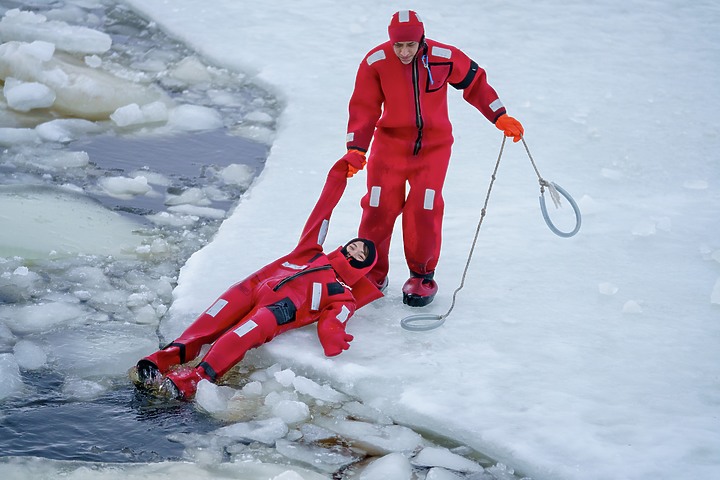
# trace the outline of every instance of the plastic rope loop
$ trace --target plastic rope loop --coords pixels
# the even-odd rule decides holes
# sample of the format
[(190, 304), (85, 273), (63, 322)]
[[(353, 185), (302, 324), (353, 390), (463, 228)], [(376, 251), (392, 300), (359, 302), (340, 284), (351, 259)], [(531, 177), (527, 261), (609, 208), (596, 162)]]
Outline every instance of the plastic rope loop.
[(546, 205), (544, 193), (543, 191), (539, 198), (540, 205), (543, 217), (546, 223), (552, 232), (561, 237), (568, 238), (574, 236), (579, 230), (581, 226), (581, 214), (578, 206), (570, 194), (557, 184), (551, 182), (551, 188), (553, 188), (567, 199), (574, 211), (576, 223), (574, 229), (568, 232), (564, 232), (558, 229), (553, 223), (549, 216)]
[(445, 321), (446, 316), (435, 314), (415, 314), (406, 317), (401, 320), (401, 326), (405, 329), (411, 331), (426, 331), (434, 329), (442, 325)]

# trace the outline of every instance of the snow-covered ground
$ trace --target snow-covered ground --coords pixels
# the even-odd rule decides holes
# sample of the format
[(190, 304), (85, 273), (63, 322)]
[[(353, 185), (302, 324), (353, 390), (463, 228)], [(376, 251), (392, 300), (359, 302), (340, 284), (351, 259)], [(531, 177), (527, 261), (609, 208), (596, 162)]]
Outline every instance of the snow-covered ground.
[[(464, 289), (444, 327), (424, 333), (402, 331), (399, 320), (418, 311), (402, 306), (400, 288), (407, 275), (399, 232), (392, 247), (390, 282), (386, 297), (360, 311), (349, 324), (355, 339), (350, 350), (331, 360), (324, 357), (312, 327), (285, 335), (259, 350), (260, 357), (359, 399), (400, 423), (446, 436), (476, 449), (534, 479), (710, 479), (720, 475), (720, 323), (720, 174), (717, 165), (719, 146), (720, 6), (713, 2), (548, 1), (544, 2), (385, 2), (378, 0), (353, 3), (322, 1), (271, 2), (127, 0), (131, 6), (219, 67), (244, 72), (276, 93), (285, 104), (266, 167), (211, 243), (191, 257), (181, 271), (172, 306), (160, 330), (170, 340), (232, 283), (293, 247), (331, 164), (343, 154), (348, 102), (358, 62), (370, 48), (385, 40), (387, 23), (394, 10), (413, 7), (423, 17), (429, 37), (458, 46), (484, 67), (510, 113), (524, 123), (527, 142), (542, 176), (562, 186), (576, 198), (584, 215), (582, 230), (569, 240), (554, 236), (543, 222), (537, 202), (538, 181), (522, 145), (507, 144)], [(441, 290), (428, 312), (445, 313), (460, 281), (501, 140), (500, 133), (456, 94), (450, 91), (456, 143), (444, 194), (446, 201), (443, 254), (436, 276)], [(333, 218), (327, 245), (331, 248), (356, 234), (364, 173), (353, 178)], [(402, 479), (408, 459), (391, 453), (379, 470)], [(47, 101), (35, 88), (34, 101)]]

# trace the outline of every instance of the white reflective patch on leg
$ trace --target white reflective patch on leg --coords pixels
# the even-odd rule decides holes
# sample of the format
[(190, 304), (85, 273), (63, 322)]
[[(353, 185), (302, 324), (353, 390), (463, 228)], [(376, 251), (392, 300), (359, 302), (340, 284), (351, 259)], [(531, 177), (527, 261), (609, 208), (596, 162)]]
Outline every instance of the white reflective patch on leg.
[(346, 136), (346, 142), (350, 142), (354, 140), (354, 132), (348, 132)]
[(371, 189), (370, 195), (369, 206), (372, 207), (378, 207), (380, 202), (381, 187), (379, 186), (373, 186)]
[(205, 313), (213, 317), (215, 317), (228, 303), (229, 302), (223, 299), (218, 299)]
[(318, 236), (317, 243), (322, 246), (325, 240), (328, 231), (329, 221), (330, 220), (324, 219), (321, 225)]
[(242, 337), (254, 329), (258, 326), (253, 320), (249, 320), (234, 330), (234, 333), (238, 335), (240, 337)]
[(322, 292), (322, 284), (314, 282), (312, 287), (311, 310), (315, 311), (319, 310)]
[(346, 323), (349, 318), (350, 312), (350, 310), (344, 305), (343, 304), (341, 311), (336, 317), (342, 324)]
[(497, 112), (500, 109), (504, 107), (504, 106), (501, 100), (499, 99), (497, 99), (491, 103), (490, 106), (490, 107), (493, 112)]
[(424, 209), (427, 210), (432, 210), (433, 208), (435, 195), (435, 191), (431, 189), (426, 189), (425, 193), (424, 204)]

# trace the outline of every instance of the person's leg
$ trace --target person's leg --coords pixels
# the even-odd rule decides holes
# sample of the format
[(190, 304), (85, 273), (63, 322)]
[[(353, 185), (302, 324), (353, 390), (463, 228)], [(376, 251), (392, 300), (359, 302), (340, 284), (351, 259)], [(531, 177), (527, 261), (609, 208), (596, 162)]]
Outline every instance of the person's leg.
[(390, 145), (375, 140), (367, 165), (367, 192), (361, 201), (363, 212), (358, 232), (358, 237), (370, 239), (375, 243), (377, 254), (377, 261), (372, 271), (368, 274), (368, 278), (380, 288), (387, 278), (389, 267), (389, 253), (391, 238), (396, 219), (402, 210), (405, 201), (406, 185), (406, 176), (402, 165), (405, 163)]
[(451, 146), (422, 149), (418, 161), (424, 166), (413, 170), (409, 177), (410, 188), (403, 212), (403, 236), (405, 255), (410, 272), (410, 277), (403, 288), (404, 302), (411, 306), (424, 306), (432, 301), (437, 290), (437, 285), (433, 278), (440, 254), (442, 239), (442, 224), (444, 212), (444, 203), (442, 192), (449, 162)]
[(252, 312), (241, 321), (218, 338), (195, 368), (175, 371), (168, 373), (164, 385), (169, 395), (177, 398), (188, 399), (193, 398), (198, 384), (203, 378), (215, 382), (234, 366), (242, 360), (248, 350), (259, 346), (269, 341), (280, 332), (286, 330), (295, 325), (288, 324), (284, 326), (279, 325), (277, 315), (267, 307), (263, 307)]
[(173, 365), (183, 364), (194, 359), (199, 353), (203, 345), (210, 344), (247, 314), (253, 306), (254, 289), (259, 280), (254, 275), (233, 286), (224, 293), (175, 340), (161, 349), (139, 361), (137, 365), (138, 380), (142, 384), (150, 385), (158, 382), (161, 376), (166, 374)]

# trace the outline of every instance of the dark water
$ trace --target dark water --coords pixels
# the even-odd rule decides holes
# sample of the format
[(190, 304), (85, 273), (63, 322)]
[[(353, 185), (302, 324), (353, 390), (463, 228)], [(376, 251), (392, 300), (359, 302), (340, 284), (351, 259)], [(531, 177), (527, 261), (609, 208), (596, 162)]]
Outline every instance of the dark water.
[(103, 462), (149, 462), (182, 459), (183, 445), (168, 440), (168, 435), (175, 433), (205, 433), (221, 426), (210, 418), (197, 412), (190, 403), (160, 401), (135, 390), (127, 381), (118, 380), (114, 386), (98, 398), (88, 401), (66, 400), (57, 395), (64, 381), (60, 375), (48, 371), (23, 374), (25, 384), (37, 390), (30, 397), (16, 398), (4, 403), (0, 412), (3, 416), (0, 426), (0, 450), (3, 456), (34, 456), (58, 460), (73, 460)]

